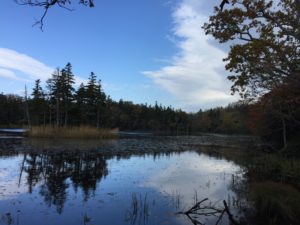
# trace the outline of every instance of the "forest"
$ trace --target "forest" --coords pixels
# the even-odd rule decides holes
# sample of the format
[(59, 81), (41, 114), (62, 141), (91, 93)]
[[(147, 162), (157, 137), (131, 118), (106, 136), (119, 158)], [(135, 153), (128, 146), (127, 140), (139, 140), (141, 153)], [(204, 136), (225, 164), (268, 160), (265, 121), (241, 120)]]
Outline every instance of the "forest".
[(200, 110), (196, 113), (187, 113), (179, 109), (175, 109), (170, 106), (162, 106), (156, 102), (154, 105), (142, 104), (135, 104), (132, 102), (123, 100), (115, 101), (110, 98), (103, 90), (100, 79), (91, 71), (87, 84), (81, 84), (76, 90), (74, 83), (74, 76), (71, 63), (68, 63), (63, 69), (57, 69), (53, 74), (51, 78), (43, 85), (40, 80), (36, 80), (34, 88), (23, 96), (4, 94), (0, 95), (1, 112), (0, 116), (1, 126), (5, 127), (26, 126), (53, 126), (64, 127), (86, 125), (101, 128), (118, 128), (123, 131), (159, 131), (177, 134), (188, 134), (191, 132), (209, 132), (232, 133), (249, 133), (246, 124), (246, 117), (244, 116), (248, 109), (248, 106), (241, 102), (232, 104), (225, 108), (221, 107), (204, 111)]

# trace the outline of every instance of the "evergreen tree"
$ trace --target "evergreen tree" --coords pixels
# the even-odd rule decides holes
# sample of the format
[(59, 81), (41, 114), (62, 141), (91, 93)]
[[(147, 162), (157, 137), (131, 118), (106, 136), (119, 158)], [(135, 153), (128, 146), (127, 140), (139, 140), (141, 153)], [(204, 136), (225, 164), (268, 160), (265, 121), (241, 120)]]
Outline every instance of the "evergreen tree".
[(74, 79), (74, 75), (72, 71), (72, 67), (69, 62), (61, 71), (58, 67), (54, 73), (53, 73), (51, 78), (47, 80), (47, 87), (52, 108), (55, 104), (56, 118), (56, 125), (58, 126), (64, 124), (64, 127), (68, 125), (69, 114), (74, 96), (75, 88), (74, 90), (73, 84), (75, 83)]
[(100, 125), (100, 118), (101, 114), (104, 110), (106, 97), (104, 91), (103, 93), (100, 79), (97, 83), (97, 78), (95, 74), (91, 72), (88, 83), (86, 87), (86, 91), (87, 109), (87, 114), (88, 118), (90, 118), (89, 122), (91, 125), (95, 123), (98, 128)]
[(48, 105), (50, 106), (49, 109), (50, 125), (52, 122), (52, 114), (54, 109), (55, 109), (56, 119), (56, 125), (59, 126), (60, 124), (60, 113), (61, 91), (61, 81), (60, 77), (61, 75), (60, 70), (61, 69), (57, 68), (52, 75), (53, 76), (46, 81), (47, 85), (49, 100), (50, 104)]
[(47, 102), (46, 104), (45, 94), (41, 86), (41, 82), (39, 78), (38, 80), (35, 81), (35, 88), (34, 86), (31, 96), (32, 94), (32, 98), (30, 102), (31, 109), (32, 121), (34, 125), (40, 125), (42, 122), (45, 126), (46, 122), (46, 110)]
[(101, 80), (99, 80), (97, 85), (96, 88), (96, 107), (97, 115), (96, 126), (99, 127), (100, 127), (101, 119), (103, 114), (104, 114), (106, 103), (106, 96), (104, 92), (102, 90)]
[(66, 126), (68, 125), (69, 113), (71, 106), (72, 102), (74, 99), (74, 94), (75, 90), (73, 86), (73, 85), (75, 82), (74, 75), (72, 71), (72, 65), (69, 63), (68, 62), (64, 69), (61, 70), (61, 75), (59, 80), (59, 84), (61, 85), (59, 88), (60, 94), (62, 97), (63, 108), (64, 114), (64, 125)]
[(79, 125), (82, 124), (86, 124), (87, 122), (87, 101), (86, 88), (83, 83), (81, 83), (78, 89), (75, 94), (76, 108), (76, 120)]

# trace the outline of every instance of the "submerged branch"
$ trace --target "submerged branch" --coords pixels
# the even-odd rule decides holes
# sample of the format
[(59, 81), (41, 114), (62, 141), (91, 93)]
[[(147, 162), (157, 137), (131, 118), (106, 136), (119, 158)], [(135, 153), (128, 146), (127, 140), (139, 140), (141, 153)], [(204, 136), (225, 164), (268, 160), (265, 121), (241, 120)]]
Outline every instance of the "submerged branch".
[(226, 213), (228, 216), (229, 221), (234, 225), (239, 225), (239, 224), (234, 218), (234, 217), (230, 211), (228, 206), (225, 200), (223, 200), (224, 209), (223, 207), (222, 209), (216, 208), (210, 205), (206, 206), (202, 206), (200, 205), (209, 199), (207, 198), (204, 199), (198, 202), (188, 210), (186, 211), (181, 211), (176, 213), (177, 215), (179, 214), (183, 214), (187, 216), (191, 221), (194, 225), (203, 224), (195, 218), (194, 219), (193, 215), (204, 216), (218, 216), (218, 220), (216, 221), (215, 225), (218, 225), (222, 219), (224, 214)]

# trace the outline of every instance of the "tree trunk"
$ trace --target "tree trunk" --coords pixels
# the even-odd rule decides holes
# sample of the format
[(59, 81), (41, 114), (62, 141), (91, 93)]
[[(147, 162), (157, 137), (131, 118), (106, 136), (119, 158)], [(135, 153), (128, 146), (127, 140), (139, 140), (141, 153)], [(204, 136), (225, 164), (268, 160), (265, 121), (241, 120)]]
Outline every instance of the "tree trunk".
[(67, 127), (68, 121), (68, 110), (67, 112), (66, 110), (65, 115), (64, 127)]
[(283, 116), (282, 117), (281, 119), (282, 123), (282, 128), (283, 142), (283, 148), (286, 148), (287, 144), (286, 129), (286, 122)]
[(68, 117), (69, 105), (68, 101), (69, 101), (67, 98), (67, 102), (65, 104), (65, 114), (64, 123), (64, 127), (67, 127), (68, 123)]
[(60, 122), (59, 115), (60, 117), (59, 108), (59, 100), (57, 97), (56, 104), (56, 124), (58, 127), (60, 123), (58, 122)]
[(97, 109), (97, 118), (96, 127), (99, 128), (100, 126), (100, 111), (101, 110)]
[(27, 91), (27, 87), (25, 84), (25, 100), (26, 114), (28, 125), (31, 130), (31, 123), (29, 109), (28, 102)]
[(52, 125), (52, 113), (51, 106), (50, 104), (49, 111), (49, 121), (51, 127)]
[(46, 111), (44, 109), (43, 116), (43, 125), (45, 128), (46, 124)]

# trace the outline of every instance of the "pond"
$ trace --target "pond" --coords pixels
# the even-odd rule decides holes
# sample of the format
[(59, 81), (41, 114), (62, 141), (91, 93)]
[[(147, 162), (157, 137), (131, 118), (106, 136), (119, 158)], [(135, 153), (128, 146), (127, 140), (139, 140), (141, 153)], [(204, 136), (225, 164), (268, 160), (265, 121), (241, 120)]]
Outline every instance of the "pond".
[[(225, 158), (214, 156), (204, 153), (205, 144), (202, 137), (151, 137), (143, 136), (139, 137), (100, 141), (82, 141), (13, 139), (1, 140), (0, 151), (0, 224), (40, 225), (79, 224), (93, 225), (98, 224), (175, 224), (188, 225), (195, 224), (196, 219), (201, 224), (216, 224), (219, 219), (219, 224), (230, 224), (227, 215), (220, 218), (221, 210), (212, 212), (210, 210), (222, 209), (224, 199), (236, 220), (243, 216), (243, 206), (248, 203), (238, 195), (234, 187), (234, 183), (243, 179), (245, 171), (243, 167)], [(205, 208), (197, 215), (188, 216), (176, 213), (186, 211), (205, 198), (209, 198), (201, 204)], [(225, 137), (215, 137), (214, 142), (223, 142)], [(229, 144), (236, 145), (242, 138), (237, 138)]]

